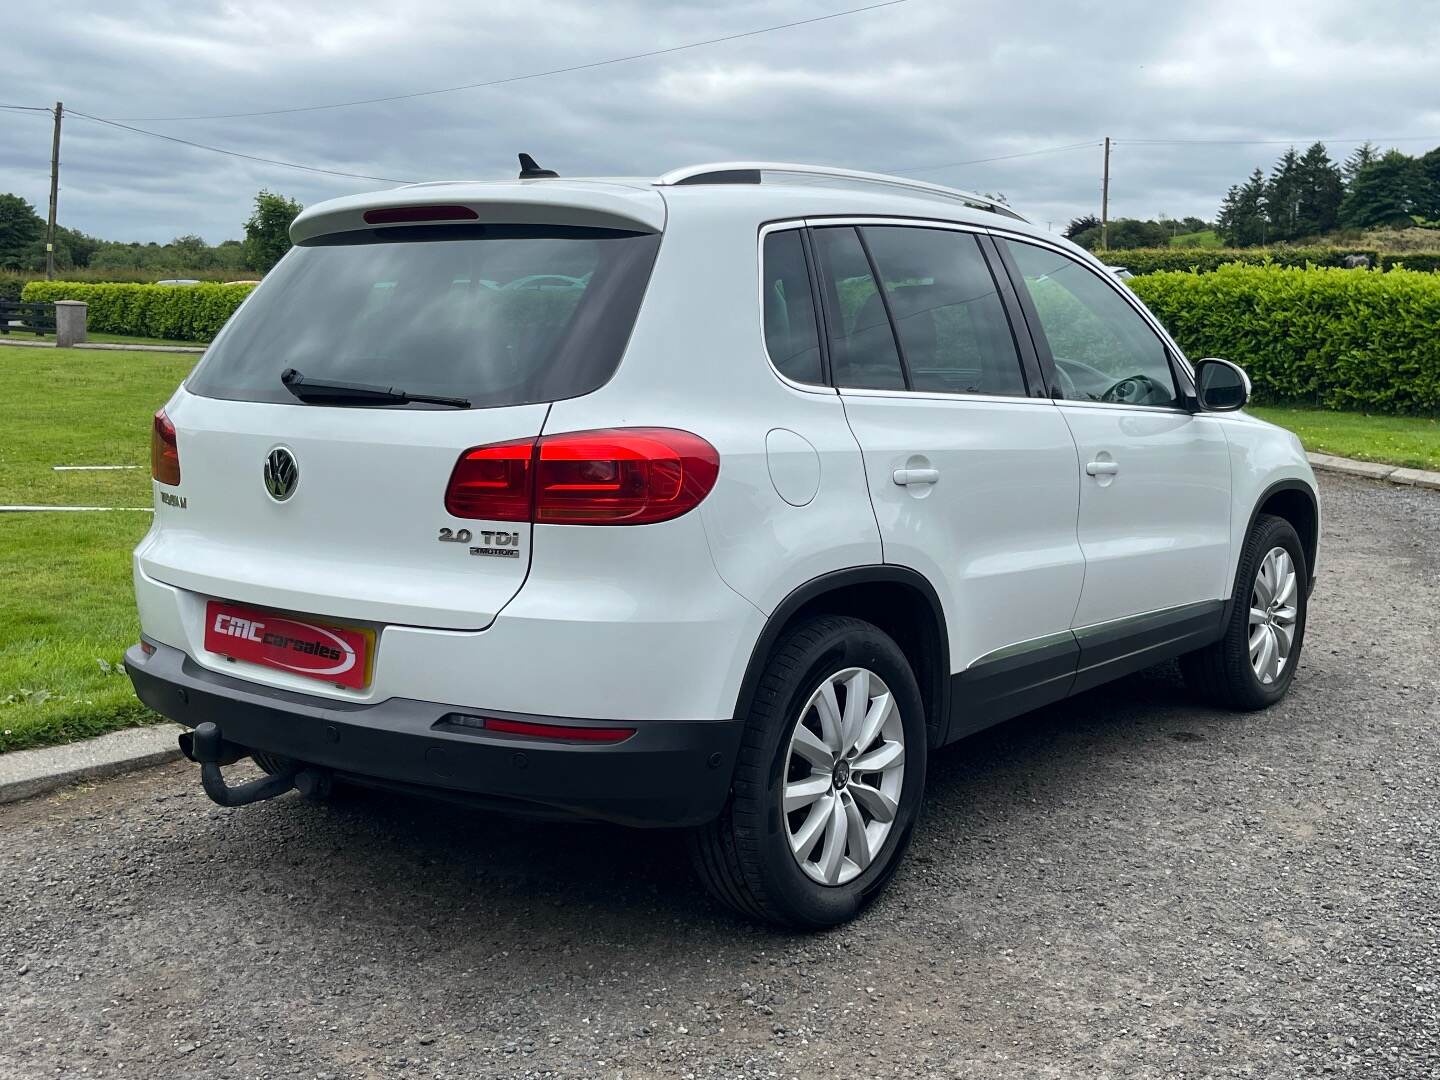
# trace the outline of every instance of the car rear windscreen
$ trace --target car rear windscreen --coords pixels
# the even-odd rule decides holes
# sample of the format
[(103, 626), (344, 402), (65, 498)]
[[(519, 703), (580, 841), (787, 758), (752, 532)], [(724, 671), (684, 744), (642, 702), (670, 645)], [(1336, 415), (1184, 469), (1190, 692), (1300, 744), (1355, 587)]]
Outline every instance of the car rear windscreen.
[(299, 404), (280, 382), (283, 370), (297, 368), (308, 379), (381, 386), (416, 394), (466, 398), (476, 408), (550, 401), (587, 394), (610, 379), (628, 341), (659, 245), (659, 235), (573, 227), (490, 225), (403, 226), (333, 234), (310, 240), (290, 251), (235, 315), (186, 384), (192, 393), (213, 398)]

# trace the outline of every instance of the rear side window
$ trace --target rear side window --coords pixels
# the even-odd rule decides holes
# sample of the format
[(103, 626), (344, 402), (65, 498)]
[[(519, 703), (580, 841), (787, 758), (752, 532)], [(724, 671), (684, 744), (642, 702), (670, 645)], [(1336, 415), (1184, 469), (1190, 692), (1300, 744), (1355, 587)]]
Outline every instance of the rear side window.
[(1020, 362), (1004, 306), (987, 263), (974, 235), (959, 231), (900, 226), (863, 227), (861, 231), (882, 280), (913, 391), (1024, 397), (1027, 393)]
[(659, 244), (659, 235), (568, 227), (471, 225), (463, 226), (403, 226), (330, 235), (296, 247), (268, 276), (214, 343), (186, 387), (198, 395), (237, 400), (297, 403), (280, 382), (281, 371), (294, 367), (308, 378), (392, 387), (412, 393), (468, 398), (474, 407), (507, 406), (579, 396), (600, 387), (613, 374), (628, 341)]
[(764, 240), (762, 276), (764, 329), (766, 348), (772, 363), (786, 378), (805, 383), (823, 383), (817, 322), (807, 266), (799, 230), (787, 230), (769, 233)]
[(905, 390), (905, 380), (890, 323), (867, 258), (853, 227), (828, 227), (814, 230), (815, 247), (826, 294), (827, 324), (834, 382), (838, 387)]

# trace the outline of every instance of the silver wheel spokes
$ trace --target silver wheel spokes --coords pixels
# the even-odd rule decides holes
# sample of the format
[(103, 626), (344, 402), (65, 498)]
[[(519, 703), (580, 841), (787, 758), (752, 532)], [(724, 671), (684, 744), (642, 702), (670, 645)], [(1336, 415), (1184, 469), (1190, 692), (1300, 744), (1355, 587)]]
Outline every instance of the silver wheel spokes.
[(791, 850), (802, 869), (813, 879), (825, 885), (844, 885), (868, 867), (887, 839), (896, 815), (904, 771), (904, 732), (900, 714), (889, 689), (878, 676), (864, 668), (848, 668), (829, 677), (813, 692), (792, 729), (786, 762), (782, 809)]
[(1249, 615), (1249, 652), (1252, 668), (1260, 682), (1267, 685), (1275, 682), (1285, 668), (1291, 654), (1298, 615), (1298, 578), (1293, 561), (1285, 549), (1277, 546), (1271, 549), (1262, 560), (1252, 591)]

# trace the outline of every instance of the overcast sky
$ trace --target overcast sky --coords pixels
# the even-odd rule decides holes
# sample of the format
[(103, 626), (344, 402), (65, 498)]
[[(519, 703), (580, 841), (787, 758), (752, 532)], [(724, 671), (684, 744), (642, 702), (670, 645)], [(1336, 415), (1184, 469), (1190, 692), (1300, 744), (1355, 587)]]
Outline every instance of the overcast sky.
[[(1073, 0), (909, 0), (896, 6), (657, 57), (501, 86), (349, 108), (213, 120), (126, 120), (132, 125), (246, 153), (344, 171), (408, 180), (513, 175), (519, 149), (566, 175), (655, 174), (684, 163), (731, 159), (805, 161), (900, 173), (969, 189), (1004, 192), (1017, 210), (1059, 229), (1070, 216), (1099, 210), (1102, 137), (1114, 136), (1111, 216), (1212, 216), (1225, 189), (1259, 163), (1268, 168), (1284, 145), (1142, 144), (1141, 139), (1309, 140), (1324, 136), (1338, 159), (1365, 137), (1415, 153), (1440, 144), (1440, 4), (1437, 0), (1171, 3)], [(44, 15), (6, 20), (0, 51), (0, 103), (71, 107), (109, 119), (245, 112), (407, 93), (592, 62), (842, 11), (866, 0), (755, 0), (729, 3), (461, 0), (250, 3), (203, 0), (100, 0), (47, 5)], [(62, 147), (60, 222), (106, 239), (150, 241), (196, 232), (211, 242), (238, 236), (256, 190), (269, 187), (306, 203), (388, 185), (247, 162), (67, 116)], [(45, 212), (51, 127), (45, 114), (0, 111), (0, 190), (18, 192)], [(1088, 146), (996, 161), (955, 164), (1075, 144)]]

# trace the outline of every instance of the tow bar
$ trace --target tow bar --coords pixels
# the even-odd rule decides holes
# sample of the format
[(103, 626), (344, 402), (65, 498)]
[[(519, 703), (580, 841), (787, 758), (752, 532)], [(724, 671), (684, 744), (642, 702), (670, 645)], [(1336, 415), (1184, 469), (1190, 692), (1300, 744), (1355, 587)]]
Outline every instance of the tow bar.
[(200, 764), (202, 787), (210, 799), (221, 806), (235, 807), (277, 797), (295, 788), (306, 798), (324, 798), (331, 786), (331, 778), (328, 772), (291, 763), (285, 771), (233, 786), (226, 783), (220, 766), (232, 764), (249, 755), (248, 749), (224, 740), (217, 725), (212, 722), (203, 722), (191, 732), (180, 733), (178, 741), (183, 756)]

